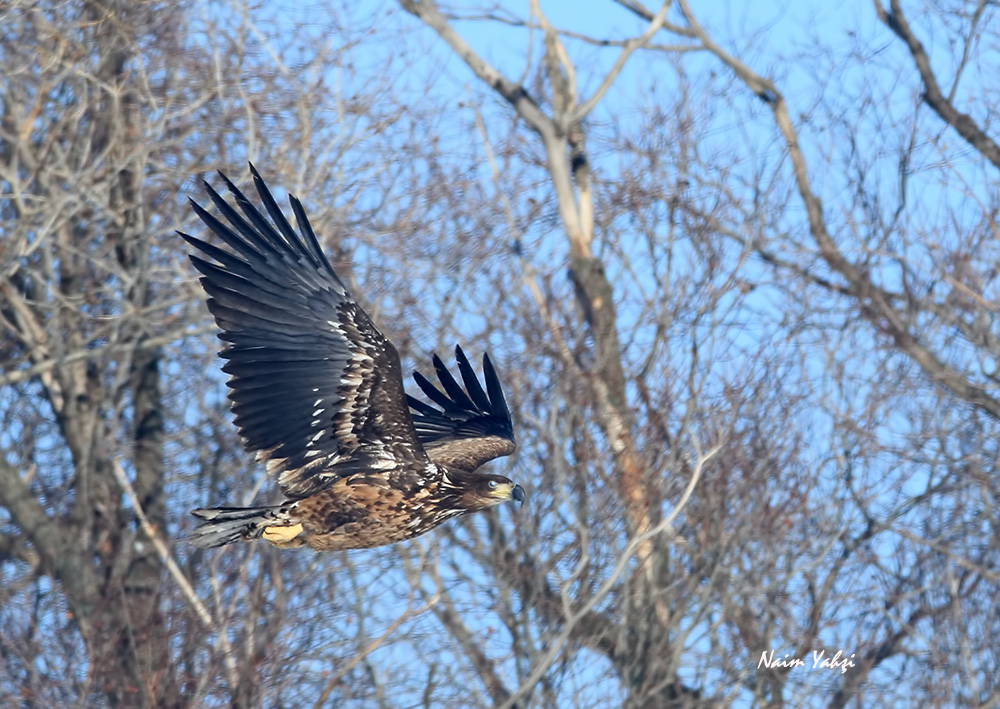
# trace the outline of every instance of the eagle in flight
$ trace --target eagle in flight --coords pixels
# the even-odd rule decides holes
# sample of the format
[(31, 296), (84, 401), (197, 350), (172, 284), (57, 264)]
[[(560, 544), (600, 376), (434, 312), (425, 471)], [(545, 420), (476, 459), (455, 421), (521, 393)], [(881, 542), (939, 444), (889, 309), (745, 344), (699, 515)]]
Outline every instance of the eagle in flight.
[(488, 356), (483, 356), (484, 389), (460, 347), (455, 351), (464, 389), (435, 354), (432, 360), (441, 389), (417, 372), (413, 377), (432, 405), (405, 394), (399, 354), (346, 289), (324, 254), (299, 200), (289, 197), (298, 231), (287, 220), (252, 164), (253, 183), (269, 220), (220, 172), (239, 212), (206, 183), (207, 193), (228, 225), (191, 200), (195, 213), (229, 250), (183, 233), (179, 235), (215, 263), (191, 254), (220, 332), (234, 422), (246, 446), (276, 479), (286, 500), (273, 506), (196, 509), (192, 513), (203, 521), (189, 540), (205, 549), (259, 537), (281, 548), (308, 546), (319, 551), (375, 547), (415, 537), (454, 517), (485, 509), (511, 499), (524, 503), (525, 490), (506, 477), (476, 471), (482, 464), (515, 451), (512, 421), (496, 372)]

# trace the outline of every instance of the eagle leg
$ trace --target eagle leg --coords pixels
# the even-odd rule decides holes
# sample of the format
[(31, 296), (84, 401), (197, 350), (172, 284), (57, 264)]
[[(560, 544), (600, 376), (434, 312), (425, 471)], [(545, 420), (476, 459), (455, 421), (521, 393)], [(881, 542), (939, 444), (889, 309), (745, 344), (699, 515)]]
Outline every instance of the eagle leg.
[(263, 539), (275, 546), (281, 548), (287, 548), (300, 547), (304, 545), (305, 541), (299, 538), (303, 530), (302, 522), (289, 526), (284, 525), (278, 526), (269, 526), (264, 528), (262, 534)]

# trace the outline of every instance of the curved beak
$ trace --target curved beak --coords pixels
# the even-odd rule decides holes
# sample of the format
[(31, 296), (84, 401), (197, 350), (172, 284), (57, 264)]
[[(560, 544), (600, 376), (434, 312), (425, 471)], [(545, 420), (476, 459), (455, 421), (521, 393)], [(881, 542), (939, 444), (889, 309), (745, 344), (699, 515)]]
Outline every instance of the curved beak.
[(516, 501), (523, 505), (526, 495), (525, 490), (519, 485), (515, 485), (511, 491), (511, 498)]

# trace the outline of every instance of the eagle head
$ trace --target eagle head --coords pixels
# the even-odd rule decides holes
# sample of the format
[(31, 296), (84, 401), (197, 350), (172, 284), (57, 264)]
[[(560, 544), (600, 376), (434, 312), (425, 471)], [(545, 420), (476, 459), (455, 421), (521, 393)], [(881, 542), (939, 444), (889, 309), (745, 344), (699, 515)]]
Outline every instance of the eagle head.
[(468, 473), (464, 471), (449, 471), (445, 483), (456, 500), (456, 506), (468, 512), (479, 511), (513, 499), (523, 504), (526, 496), (524, 488), (506, 477), (499, 475), (476, 473)]

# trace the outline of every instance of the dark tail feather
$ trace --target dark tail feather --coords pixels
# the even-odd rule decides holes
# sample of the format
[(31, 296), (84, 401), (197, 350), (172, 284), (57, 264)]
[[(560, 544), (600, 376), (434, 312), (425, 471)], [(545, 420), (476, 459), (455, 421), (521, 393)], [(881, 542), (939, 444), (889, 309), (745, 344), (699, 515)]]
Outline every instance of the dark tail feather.
[(282, 519), (281, 506), (265, 506), (267, 507), (194, 509), (193, 515), (204, 521), (202, 525), (195, 529), (186, 540), (199, 548), (216, 548), (241, 540), (247, 540), (259, 537), (264, 529), (269, 523)]

